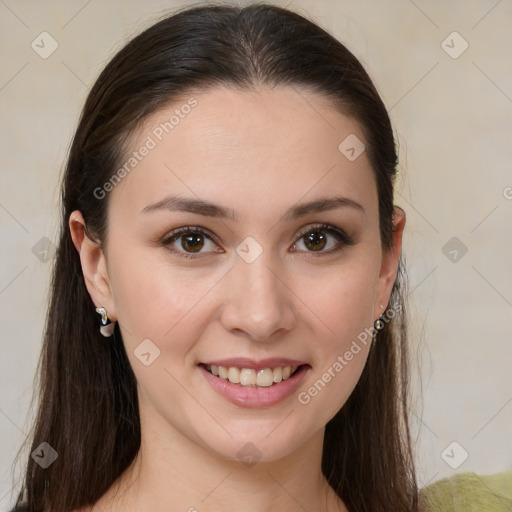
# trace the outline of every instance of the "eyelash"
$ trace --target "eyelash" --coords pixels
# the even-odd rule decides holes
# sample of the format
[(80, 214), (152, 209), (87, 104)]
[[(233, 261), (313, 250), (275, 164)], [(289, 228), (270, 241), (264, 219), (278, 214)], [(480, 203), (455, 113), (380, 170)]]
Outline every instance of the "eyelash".
[[(319, 251), (316, 255), (321, 256), (327, 254), (332, 254), (340, 251), (346, 246), (351, 246), (355, 244), (354, 240), (342, 230), (328, 224), (319, 224), (317, 225), (309, 226), (299, 232), (296, 244), (306, 235), (313, 232), (318, 232), (325, 231), (331, 233), (338, 241), (338, 246), (327, 251)], [(215, 242), (216, 237), (203, 228), (187, 226), (179, 228), (168, 234), (161, 242), (161, 246), (167, 246), (179, 239), (183, 234), (199, 234), (204, 236), (213, 242)], [(191, 253), (183, 252), (168, 248), (170, 252), (184, 259), (195, 259), (199, 257), (201, 253)], [(305, 251), (313, 254), (316, 251)]]

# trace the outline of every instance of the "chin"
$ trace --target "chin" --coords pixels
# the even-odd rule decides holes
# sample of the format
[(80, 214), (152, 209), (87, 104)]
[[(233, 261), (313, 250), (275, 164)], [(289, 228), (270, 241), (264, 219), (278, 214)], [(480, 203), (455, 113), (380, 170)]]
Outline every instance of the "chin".
[(281, 429), (278, 421), (273, 421), (271, 428), (268, 422), (263, 427), (259, 421), (259, 426), (249, 426), (245, 429), (241, 429), (237, 434), (233, 434), (233, 438), (211, 439), (203, 439), (204, 446), (217, 456), (230, 461), (239, 461), (250, 467), (256, 463), (273, 462), (283, 459), (302, 447), (309, 438), (302, 432), (294, 435), (294, 429), (289, 425)]

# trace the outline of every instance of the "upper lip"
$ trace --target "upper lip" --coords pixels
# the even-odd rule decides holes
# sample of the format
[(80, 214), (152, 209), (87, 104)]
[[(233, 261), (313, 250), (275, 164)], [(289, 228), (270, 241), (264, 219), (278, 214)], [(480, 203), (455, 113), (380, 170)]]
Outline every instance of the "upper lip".
[(213, 365), (227, 367), (232, 367), (252, 369), (258, 370), (260, 369), (280, 367), (295, 366), (299, 366), (307, 364), (306, 362), (298, 360), (276, 357), (278, 358), (270, 358), (258, 360), (247, 358), (231, 358), (205, 361), (201, 364), (209, 365)]

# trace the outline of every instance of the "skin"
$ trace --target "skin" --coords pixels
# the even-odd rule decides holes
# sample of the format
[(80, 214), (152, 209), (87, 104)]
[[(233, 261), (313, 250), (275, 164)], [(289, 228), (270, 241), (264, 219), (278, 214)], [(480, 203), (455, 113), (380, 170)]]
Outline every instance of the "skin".
[[(324, 427), (350, 396), (362, 372), (369, 350), (369, 343), (305, 406), (298, 401), (297, 394), (311, 387), (365, 329), (371, 327), (389, 301), (400, 254), (405, 217), (402, 209), (394, 208), (394, 249), (383, 254), (380, 243), (376, 182), (366, 152), (351, 162), (337, 148), (350, 133), (365, 141), (358, 123), (336, 111), (318, 94), (285, 86), (244, 91), (220, 87), (193, 95), (199, 103), (109, 194), (108, 242), (104, 249), (84, 235), (84, 221), (79, 211), (70, 214), (69, 227), (82, 264), (83, 273), (93, 304), (105, 307), (111, 320), (118, 321), (127, 353), (137, 379), (142, 433), (141, 451), (131, 467), (91, 510), (215, 511), (238, 510), (242, 503), (245, 511), (347, 511), (321, 474), (321, 458)], [(310, 367), (297, 391), (278, 404), (264, 408), (247, 408), (232, 404), (213, 390), (197, 367), (198, 362), (228, 357), (287, 357), (306, 361)], [(144, 208), (172, 194), (204, 199), (235, 210), (238, 221), (165, 210), (141, 213)], [(213, 233), (218, 240), (201, 239), (205, 242), (197, 259), (183, 259), (168, 250), (186, 252), (179, 239), (166, 247), (158, 243), (175, 228), (198, 225)], [(282, 218), (287, 209), (299, 203), (337, 195), (357, 201), (365, 211), (344, 207), (312, 214), (289, 222)], [(347, 232), (356, 242), (332, 253), (339, 241), (326, 230), (327, 245), (317, 253), (305, 244), (300, 228), (324, 222)], [(131, 141), (133, 149), (139, 148), (159, 123), (164, 122), (182, 102), (154, 113)], [(248, 235), (256, 239), (264, 252), (249, 265), (235, 250)], [(143, 365), (133, 353), (143, 339), (150, 339), (161, 352), (150, 366)], [(250, 468), (238, 460), (237, 453), (248, 441), (258, 448), (260, 460)]]

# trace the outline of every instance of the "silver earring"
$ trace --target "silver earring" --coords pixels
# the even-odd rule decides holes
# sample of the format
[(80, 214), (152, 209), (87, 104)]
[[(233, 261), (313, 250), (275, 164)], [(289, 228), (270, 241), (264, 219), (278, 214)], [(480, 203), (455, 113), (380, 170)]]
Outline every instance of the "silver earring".
[(109, 337), (113, 334), (115, 326), (115, 322), (111, 322), (108, 316), (106, 309), (103, 307), (96, 308), (96, 312), (101, 315), (101, 319), (100, 332), (104, 337)]

